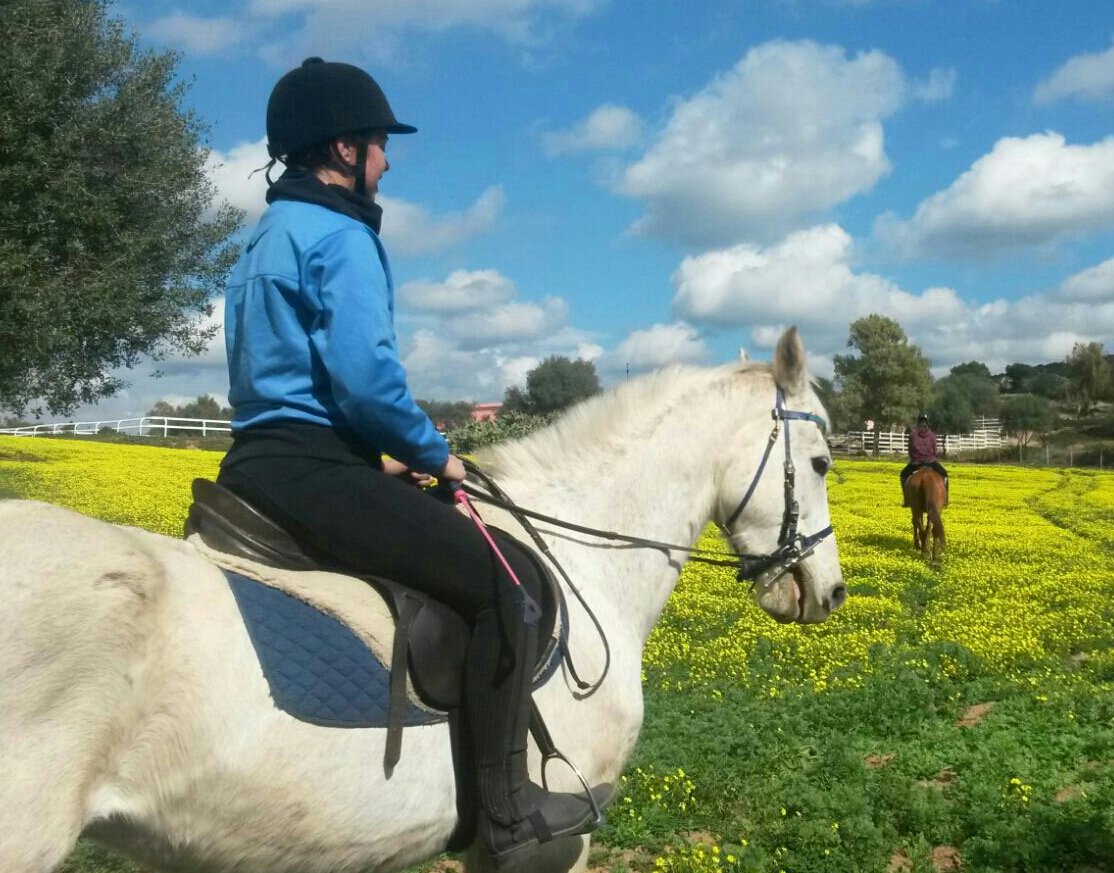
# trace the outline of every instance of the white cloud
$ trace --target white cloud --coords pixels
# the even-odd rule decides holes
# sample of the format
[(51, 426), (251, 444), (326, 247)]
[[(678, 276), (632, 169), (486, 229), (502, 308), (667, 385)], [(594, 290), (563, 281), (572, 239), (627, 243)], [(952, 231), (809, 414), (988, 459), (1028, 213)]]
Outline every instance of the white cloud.
[(541, 359), (535, 356), (521, 356), (504, 361), (501, 366), (501, 371), (505, 382), (508, 387), (512, 385), (525, 387), (528, 374), (541, 363)]
[(1114, 303), (1114, 257), (1096, 266), (1089, 268), (1066, 279), (1060, 287), (1060, 297), (1067, 301)]
[(953, 94), (958, 75), (956, 69), (946, 68), (938, 68), (932, 70), (927, 80), (914, 83), (911, 87), (912, 96), (925, 103), (937, 102), (950, 98)]
[(512, 299), (516, 292), (514, 283), (493, 269), (475, 271), (455, 270), (443, 282), (415, 281), (407, 283), (398, 289), (398, 299), (401, 304), (413, 309), (443, 314), (462, 313), (504, 303)]
[(505, 195), (501, 186), (492, 186), (485, 190), (465, 212), (432, 217), (424, 207), (382, 195), (377, 198), (384, 210), (382, 234), (391, 251), (409, 254), (422, 254), (449, 248), (490, 230), (495, 224), (505, 204)]
[(1104, 52), (1083, 54), (1071, 58), (1050, 76), (1038, 84), (1034, 91), (1034, 101), (1039, 104), (1045, 104), (1068, 98), (1095, 101), (1104, 101), (1114, 98), (1114, 46)]
[(547, 298), (540, 304), (521, 302), (511, 302), (456, 317), (446, 322), (445, 329), (461, 348), (472, 349), (530, 342), (551, 334), (563, 326), (567, 316), (567, 306), (561, 298)]
[[(267, 206), (265, 196), (267, 188), (265, 172), (253, 172), (269, 163), (266, 145), (266, 136), (254, 142), (244, 142), (236, 145), (229, 152), (212, 151), (207, 162), (207, 171), (218, 192), (218, 199), (245, 211), (245, 224), (249, 227), (253, 226)], [(272, 175), (273, 179), (281, 170), (281, 166)]]
[[(854, 273), (851, 268), (852, 239), (839, 225), (824, 225), (791, 234), (778, 244), (767, 248), (744, 244), (685, 258), (673, 278), (677, 290), (672, 304), (679, 315), (692, 321), (745, 326), (756, 321), (780, 326), (786, 323), (833, 323), (833, 312), (847, 319), (838, 330), (858, 316), (874, 312), (942, 318), (952, 317), (963, 309), (954, 292), (934, 288), (915, 298), (890, 281), (878, 275)], [(756, 340), (760, 346), (770, 346), (770, 342)]]
[(930, 288), (918, 293), (909, 292), (882, 275), (854, 272), (852, 239), (839, 226), (826, 225), (799, 232), (768, 248), (741, 245), (685, 259), (674, 276), (674, 309), (687, 320), (715, 327), (747, 326), (755, 348), (771, 349), (785, 325), (798, 324), (817, 373), (824, 374), (824, 362), (834, 354), (845, 354), (848, 326), (856, 319), (874, 312), (895, 319), (938, 368), (978, 359), (999, 372), (1008, 362), (1045, 362), (1064, 358), (1075, 342), (1101, 340), (1114, 334), (1114, 298), (1109, 281), (1114, 275), (1114, 263), (1107, 262), (1068, 278), (1059, 289), (1013, 301), (999, 300), (983, 304), (966, 301), (952, 288)]
[(319, 46), (328, 46), (331, 57), (355, 53), (381, 59), (408, 51), (403, 35), (410, 31), (442, 31), (466, 29), (492, 34), (512, 45), (529, 47), (546, 42), (560, 25), (578, 20), (594, 12), (605, 0), (411, 0), (312, 0), (251, 0), (251, 12), (262, 17), (299, 16), (301, 26), (295, 36), (264, 49), (264, 55), (274, 62), (288, 65), (299, 62), (307, 53), (320, 52)]
[(643, 125), (639, 116), (629, 109), (607, 103), (593, 111), (589, 116), (569, 130), (542, 134), (542, 139), (546, 152), (551, 156), (593, 150), (622, 149), (637, 144), (641, 138)]
[(818, 213), (869, 189), (891, 169), (883, 147), (882, 120), (901, 107), (909, 90), (899, 64), (878, 50), (848, 58), (843, 48), (812, 43), (774, 41), (752, 49), (733, 69), (717, 77), (692, 98), (678, 100), (664, 130), (641, 159), (627, 167), (613, 185), (619, 193), (645, 201), (648, 212), (632, 229), (636, 233), (664, 236), (705, 244), (723, 244), (751, 235), (763, 237), (783, 232), (806, 216)]
[(403, 361), (414, 396), (433, 399), (467, 399), (480, 402), (501, 400), (507, 388), (513, 385), (524, 385), (527, 373), (538, 365), (546, 354), (561, 354), (574, 359), (578, 357), (575, 347), (547, 348), (543, 354), (510, 354), (498, 348), (464, 349), (448, 341), (439, 330), (422, 330), (415, 332)]
[(430, 330), (419, 330), (413, 336), (403, 360), (411, 390), (415, 397), (438, 400), (465, 399), (480, 402), (502, 399), (505, 388), (502, 382), (496, 355), (489, 350), (463, 350), (446, 341), (440, 333)]
[(400, 290), (400, 304), (424, 322), (405, 345), (404, 361), (414, 395), (439, 399), (462, 398), (487, 401), (500, 399), (508, 386), (524, 384), (526, 374), (546, 356), (560, 355), (574, 359), (598, 360), (605, 352), (588, 332), (567, 325), (568, 307), (563, 298), (553, 297), (536, 302), (518, 300), (514, 283), (494, 270), (455, 271), (443, 282), (412, 283)]
[(609, 372), (624, 373), (628, 367), (633, 372), (652, 370), (672, 363), (693, 363), (706, 361), (709, 351), (695, 328), (688, 324), (676, 322), (668, 324), (656, 324), (646, 329), (637, 330), (628, 335), (614, 350), (604, 356), (604, 363)]
[(145, 36), (159, 42), (180, 47), (194, 55), (210, 55), (220, 53), (242, 41), (246, 34), (246, 24), (230, 16), (206, 18), (179, 11), (175, 11), (144, 26)]
[(946, 256), (987, 258), (1015, 248), (1052, 243), (1062, 238), (1114, 227), (1114, 136), (1092, 145), (1068, 145), (1062, 135), (1052, 132), (1022, 138), (1001, 138), (990, 153), (980, 158), (948, 188), (920, 202), (912, 218), (905, 222), (891, 215), (883, 216), (875, 226), (879, 237), (907, 256)]

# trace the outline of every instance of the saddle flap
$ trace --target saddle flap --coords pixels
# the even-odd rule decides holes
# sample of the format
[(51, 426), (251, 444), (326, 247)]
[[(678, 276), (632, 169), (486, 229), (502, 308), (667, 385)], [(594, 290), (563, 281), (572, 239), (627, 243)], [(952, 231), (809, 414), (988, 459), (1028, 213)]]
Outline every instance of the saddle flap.
[(471, 633), (469, 626), (456, 611), (441, 603), (426, 598), (414, 619), (409, 637), (409, 663), (412, 681), (420, 697), (431, 704), (452, 708), (460, 706), (462, 669)]

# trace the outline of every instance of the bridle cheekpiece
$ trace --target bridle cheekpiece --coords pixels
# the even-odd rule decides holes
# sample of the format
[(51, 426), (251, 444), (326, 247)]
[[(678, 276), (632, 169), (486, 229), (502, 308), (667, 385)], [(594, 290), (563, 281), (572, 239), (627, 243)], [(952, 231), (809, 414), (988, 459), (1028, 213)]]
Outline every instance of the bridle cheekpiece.
[(750, 581), (752, 586), (765, 574), (770, 574), (761, 582), (764, 589), (769, 587), (813, 552), (820, 542), (833, 533), (831, 525), (811, 535), (804, 536), (798, 533), (799, 505), (795, 495), (795, 468), (792, 460), (789, 422), (793, 420), (810, 421), (819, 426), (822, 432), (827, 433), (826, 422), (819, 416), (810, 412), (786, 409), (782, 390), (777, 388), (775, 406), (771, 413), (774, 423), (761, 460), (750, 486), (737, 506), (719, 527), (731, 541), (731, 526), (746, 508), (754, 494), (781, 431), (783, 421), (785, 441), (784, 490), (785, 507), (776, 551), (764, 555), (738, 554), (739, 567), (737, 574), (738, 581)]

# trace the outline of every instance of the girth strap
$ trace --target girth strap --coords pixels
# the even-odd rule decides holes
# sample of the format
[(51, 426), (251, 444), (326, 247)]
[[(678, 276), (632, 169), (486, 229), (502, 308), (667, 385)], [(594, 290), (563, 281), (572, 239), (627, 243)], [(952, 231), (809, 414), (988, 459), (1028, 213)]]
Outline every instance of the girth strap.
[(401, 602), (395, 626), (390, 675), (387, 735), (384, 756), (384, 769), (386, 777), (390, 778), (400, 758), (403, 727), (403, 718), (408, 703), (406, 681), (408, 673), (408, 662), (407, 658), (410, 632), (413, 622), (423, 605), (423, 601), (405, 592), (400, 598)]

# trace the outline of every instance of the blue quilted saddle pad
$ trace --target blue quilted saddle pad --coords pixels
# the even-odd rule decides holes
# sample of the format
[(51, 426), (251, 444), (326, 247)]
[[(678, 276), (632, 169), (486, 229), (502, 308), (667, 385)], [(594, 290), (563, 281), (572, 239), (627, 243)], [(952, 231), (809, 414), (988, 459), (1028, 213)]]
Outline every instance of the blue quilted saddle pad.
[[(390, 674), (384, 665), (345, 624), (285, 592), (239, 574), (224, 570), (276, 706), (299, 720), (323, 726), (342, 728), (386, 728), (388, 723)], [(448, 715), (424, 711), (408, 701), (402, 722), (405, 727), (445, 722)]]

